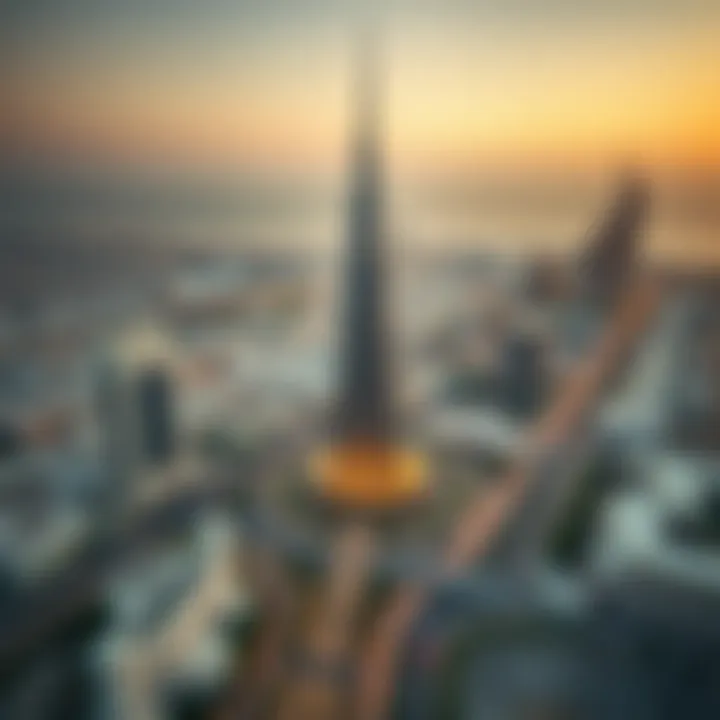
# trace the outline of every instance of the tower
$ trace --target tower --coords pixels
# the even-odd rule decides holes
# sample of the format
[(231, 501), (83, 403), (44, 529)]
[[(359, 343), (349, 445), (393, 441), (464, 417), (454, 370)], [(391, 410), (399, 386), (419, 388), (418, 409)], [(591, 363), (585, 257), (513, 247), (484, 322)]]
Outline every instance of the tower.
[(362, 437), (367, 440), (383, 441), (392, 434), (394, 422), (391, 391), (385, 307), (386, 260), (383, 239), (382, 175), (379, 142), (379, 117), (376, 61), (373, 37), (364, 37), (360, 46), (356, 84), (357, 110), (348, 213), (347, 242), (344, 273), (344, 302), (341, 333), (341, 363), (337, 405), (332, 421), (334, 433), (341, 438)]
[(580, 273), (583, 286), (582, 291), (591, 301), (599, 301), (601, 305), (611, 303), (615, 300), (636, 267), (638, 252), (638, 239), (647, 214), (649, 202), (649, 189), (641, 179), (629, 174), (622, 181), (615, 201), (596, 232), (581, 261)]
[(128, 501), (140, 476), (148, 470), (167, 466), (174, 459), (177, 440), (173, 382), (170, 357), (171, 350), (165, 336), (148, 328), (138, 328), (125, 333), (108, 354), (98, 371), (96, 394), (101, 456), (111, 487), (111, 501), (119, 509)]
[(413, 499), (423, 490), (425, 470), (422, 458), (398, 444), (396, 411), (394, 403), (388, 340), (385, 288), (387, 262), (385, 256), (379, 104), (377, 44), (375, 34), (366, 23), (359, 45), (356, 85), (356, 114), (352, 154), (345, 268), (339, 380), (336, 404), (331, 414), (330, 446), (311, 458), (311, 476), (324, 499), (353, 509), (382, 510), (398, 507)]

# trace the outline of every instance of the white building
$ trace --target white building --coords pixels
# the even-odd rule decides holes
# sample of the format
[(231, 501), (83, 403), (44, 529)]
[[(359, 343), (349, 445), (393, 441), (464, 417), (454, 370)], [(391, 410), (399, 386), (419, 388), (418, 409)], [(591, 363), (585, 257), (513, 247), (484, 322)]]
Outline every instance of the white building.
[(138, 558), (110, 582), (112, 628), (96, 650), (101, 680), (105, 687), (106, 705), (99, 709), (99, 717), (111, 720), (172, 720), (169, 707), (171, 693), (180, 689), (211, 692), (219, 689), (229, 680), (239, 661), (226, 628), (231, 621), (251, 617), (253, 609), (250, 593), (245, 583), (239, 560), (241, 555), (235, 528), (229, 518), (211, 514), (204, 517), (187, 543)]

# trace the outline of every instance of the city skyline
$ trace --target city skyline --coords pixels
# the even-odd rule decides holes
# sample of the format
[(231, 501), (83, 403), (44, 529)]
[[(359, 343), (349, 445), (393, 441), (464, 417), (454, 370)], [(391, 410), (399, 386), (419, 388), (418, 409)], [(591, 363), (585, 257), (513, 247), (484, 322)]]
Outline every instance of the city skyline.
[(0, 236), (0, 348), (0, 716), (9, 720), (181, 720), (188, 717), (269, 720), (431, 720), (557, 717), (600, 720), (717, 720), (720, 696), (714, 674), (720, 655), (720, 317), (720, 152), (715, 154), (712, 29), (720, 23), (710, 12), (700, 24), (697, 6), (649, 8), (643, 0), (578, 9), (561, 0), (447, 0), (399, 0), (381, 21), (349, 0), (188, 0), (117, 4), (111, 0), (30, 0), (0, 12), (10, 33), (0, 52), (13, 71), (0, 84), (12, 101), (0, 123), (0, 164), (9, 221)]

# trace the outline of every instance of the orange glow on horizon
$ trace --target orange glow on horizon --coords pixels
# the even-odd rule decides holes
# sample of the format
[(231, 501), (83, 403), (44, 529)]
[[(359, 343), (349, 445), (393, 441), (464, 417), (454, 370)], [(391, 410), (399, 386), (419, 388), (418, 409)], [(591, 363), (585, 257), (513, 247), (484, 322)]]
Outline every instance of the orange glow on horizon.
[[(394, 166), (451, 169), (524, 164), (578, 166), (628, 158), (653, 166), (720, 166), (720, 99), (715, 78), (720, 52), (699, 28), (696, 33), (647, 39), (564, 38), (516, 33), (461, 51), (448, 41), (441, 47), (399, 44), (389, 59), (385, 103), (388, 153)], [(304, 61), (301, 56), (276, 50), (270, 62), (243, 63), (241, 54), (226, 66), (153, 64), (153, 57), (64, 66), (47, 58), (19, 69), (11, 88), (13, 116), (4, 118), (2, 132), (8, 146), (42, 157), (93, 158), (112, 164), (150, 163), (225, 168), (248, 167), (338, 169), (345, 162), (349, 103), (347, 58), (335, 55)]]

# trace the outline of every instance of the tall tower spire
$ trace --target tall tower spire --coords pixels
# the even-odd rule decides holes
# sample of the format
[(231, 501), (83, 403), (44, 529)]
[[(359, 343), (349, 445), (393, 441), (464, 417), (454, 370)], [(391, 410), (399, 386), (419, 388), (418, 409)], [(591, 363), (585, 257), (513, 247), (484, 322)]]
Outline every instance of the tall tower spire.
[(311, 458), (311, 475), (325, 499), (350, 509), (377, 511), (397, 508), (416, 498), (424, 488), (425, 467), (422, 457), (396, 445), (394, 412), (385, 307), (385, 275), (383, 209), (383, 175), (381, 167), (377, 35), (373, 22), (362, 23), (356, 67), (356, 110), (348, 211), (347, 243), (340, 356), (340, 381), (333, 419), (331, 446)]
[(354, 92), (356, 99), (354, 137), (352, 151), (344, 294), (340, 380), (334, 430), (340, 439), (380, 440), (389, 437), (393, 418), (385, 310), (385, 265), (383, 241), (383, 180), (380, 140), (377, 31), (371, 23), (365, 23), (359, 38)]

